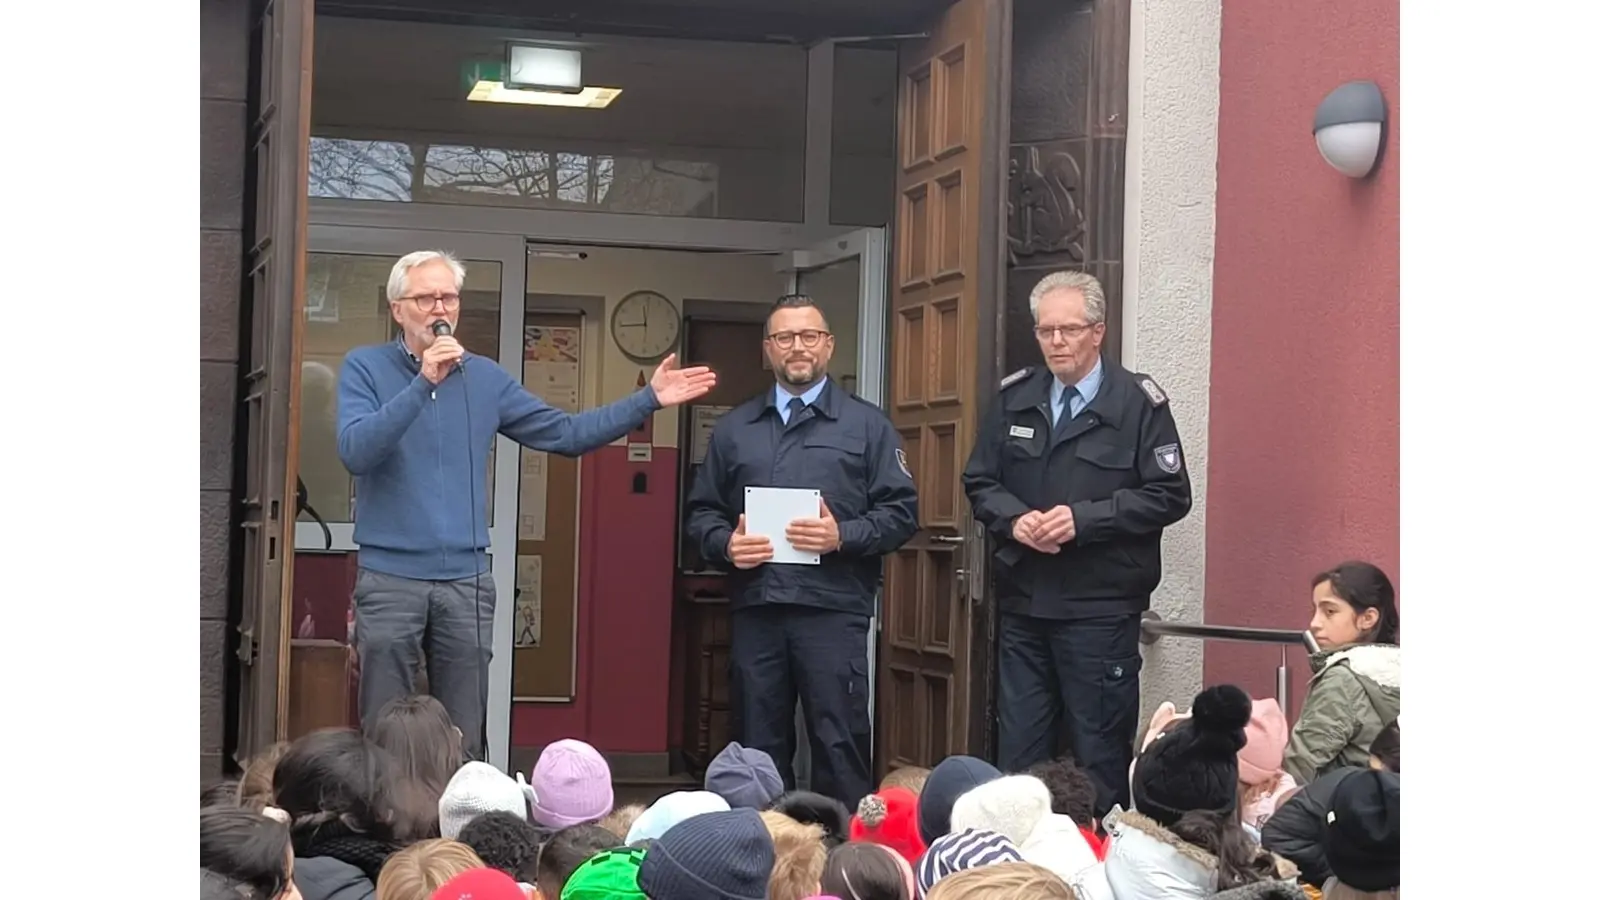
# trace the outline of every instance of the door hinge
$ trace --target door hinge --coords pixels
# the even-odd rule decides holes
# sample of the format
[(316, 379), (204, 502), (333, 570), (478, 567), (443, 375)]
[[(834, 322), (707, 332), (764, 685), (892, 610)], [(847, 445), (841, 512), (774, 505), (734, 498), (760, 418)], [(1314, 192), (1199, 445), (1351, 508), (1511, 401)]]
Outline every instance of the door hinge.
[(240, 640), (237, 655), (240, 662), (246, 665), (252, 665), (257, 657), (259, 646), (252, 629), (240, 628)]

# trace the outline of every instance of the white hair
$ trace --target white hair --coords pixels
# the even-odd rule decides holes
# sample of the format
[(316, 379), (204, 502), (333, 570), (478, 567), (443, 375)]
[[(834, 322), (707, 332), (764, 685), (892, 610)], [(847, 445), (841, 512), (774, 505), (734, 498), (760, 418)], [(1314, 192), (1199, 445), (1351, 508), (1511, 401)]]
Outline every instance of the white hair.
[(1062, 271), (1046, 275), (1035, 286), (1029, 296), (1029, 308), (1034, 321), (1038, 322), (1038, 305), (1044, 297), (1056, 291), (1073, 290), (1081, 293), (1084, 300), (1086, 318), (1089, 324), (1100, 324), (1106, 320), (1106, 302), (1102, 285), (1095, 276), (1079, 271)]
[(452, 271), (457, 292), (462, 288), (466, 275), (466, 271), (462, 263), (451, 252), (436, 250), (422, 250), (410, 253), (400, 258), (393, 267), (389, 276), (386, 289), (386, 297), (389, 302), (394, 302), (406, 296), (409, 291), (409, 273), (419, 266), (436, 261), (443, 261)]

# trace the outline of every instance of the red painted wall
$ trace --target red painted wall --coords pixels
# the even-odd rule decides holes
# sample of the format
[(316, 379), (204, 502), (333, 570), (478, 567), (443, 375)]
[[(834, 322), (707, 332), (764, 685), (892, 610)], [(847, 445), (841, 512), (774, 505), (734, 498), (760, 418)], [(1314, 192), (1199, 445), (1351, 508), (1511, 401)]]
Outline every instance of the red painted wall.
[[(1302, 628), (1310, 620), (1309, 579), (1317, 570), (1346, 558), (1369, 558), (1398, 581), (1399, 541), (1399, 0), (1298, 0), (1292, 3), (1223, 3), (1222, 16), (1218, 177), (1214, 274), (1205, 619), (1213, 623)], [(1375, 173), (1359, 183), (1337, 173), (1319, 157), (1310, 128), (1316, 106), (1328, 91), (1348, 80), (1375, 80), (1390, 109), (1385, 148)], [(1234, 681), (1258, 696), (1271, 696), (1276, 648), (1212, 644), (1205, 654), (1205, 682)], [(1306, 671), (1302, 661), (1294, 678), (1302, 696)]]
[[(577, 701), (567, 704), (513, 704), (511, 730), (511, 746), (540, 746), (568, 736), (585, 740), (603, 751), (631, 753), (664, 752), (668, 749), (670, 676), (678, 450), (656, 446), (649, 463), (629, 463), (625, 446), (606, 446), (585, 458), (581, 489)], [(647, 493), (632, 493), (633, 476), (641, 471), (647, 475)]]

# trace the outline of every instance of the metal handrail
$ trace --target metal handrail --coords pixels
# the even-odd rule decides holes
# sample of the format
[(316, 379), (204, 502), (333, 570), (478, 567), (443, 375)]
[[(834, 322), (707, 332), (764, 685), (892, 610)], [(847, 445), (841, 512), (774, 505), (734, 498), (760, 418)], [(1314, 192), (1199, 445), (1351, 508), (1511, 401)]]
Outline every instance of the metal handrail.
[(1288, 646), (1299, 645), (1309, 653), (1316, 653), (1320, 648), (1309, 631), (1301, 631), (1193, 623), (1165, 622), (1154, 610), (1144, 612), (1141, 623), (1141, 643), (1154, 644), (1163, 636), (1194, 638), (1230, 642), (1267, 644), (1280, 646), (1280, 659), (1276, 674), (1276, 699), (1286, 718), (1293, 720), (1290, 704), (1287, 653)]

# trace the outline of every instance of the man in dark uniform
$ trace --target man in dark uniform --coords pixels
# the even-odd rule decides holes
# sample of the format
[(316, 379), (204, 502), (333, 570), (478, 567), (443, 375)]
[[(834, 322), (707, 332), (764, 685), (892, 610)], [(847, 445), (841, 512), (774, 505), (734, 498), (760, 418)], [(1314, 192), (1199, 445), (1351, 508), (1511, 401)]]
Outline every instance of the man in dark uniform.
[(1029, 296), (1036, 336), (1047, 365), (1021, 370), (1002, 380), (1000, 395), (980, 430), (962, 479), (974, 514), (995, 540), (995, 585), (999, 605), (999, 768), (1017, 772), (1053, 756), (1063, 723), (1074, 757), (1112, 793), (1100, 806), (1129, 802), (1128, 771), (1139, 721), (1139, 620), (1161, 578), (1161, 533), (1191, 510), (1191, 492), (1177, 429), (1164, 392), (1150, 377), (1131, 373), (1100, 356), (1105, 332), (1105, 298), (1100, 282), (1083, 272), (1060, 272), (1044, 277)]
[[(841, 389), (825, 374), (835, 343), (823, 314), (808, 297), (793, 295), (780, 299), (769, 316), (763, 346), (777, 379), (775, 387), (725, 413), (715, 427), (688, 499), (687, 533), (705, 560), (730, 569), (731, 685), (736, 740), (770, 754), (789, 789), (794, 788), (795, 709), (797, 694), (810, 740), (814, 790), (841, 800), (851, 809), (871, 790), (868, 630), (881, 577), (881, 558), (906, 542), (918, 528), (917, 495), (898, 433), (881, 410)], [(820, 565), (771, 564), (773, 535), (747, 534), (743, 506), (746, 486), (819, 489), (824, 499), (817, 518), (792, 521), (785, 536), (797, 549), (823, 553)]]

